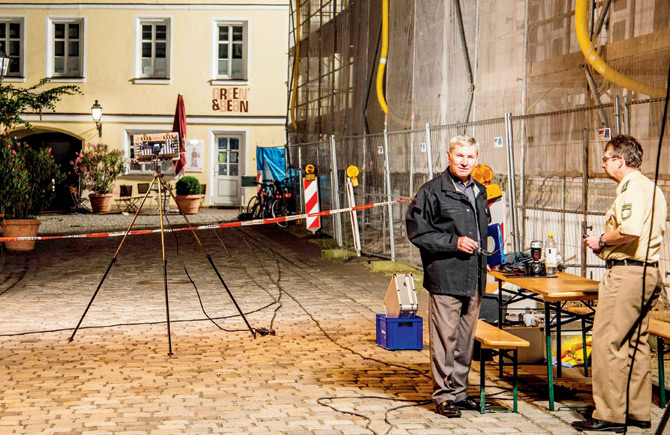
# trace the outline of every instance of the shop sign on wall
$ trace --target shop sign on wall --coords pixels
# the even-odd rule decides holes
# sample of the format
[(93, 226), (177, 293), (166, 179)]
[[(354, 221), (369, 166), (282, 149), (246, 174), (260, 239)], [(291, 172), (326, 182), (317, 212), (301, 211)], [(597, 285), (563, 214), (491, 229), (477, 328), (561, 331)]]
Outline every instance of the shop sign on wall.
[(249, 88), (245, 87), (220, 87), (213, 89), (212, 107), (212, 111), (240, 113), (248, 113), (249, 110), (248, 95)]

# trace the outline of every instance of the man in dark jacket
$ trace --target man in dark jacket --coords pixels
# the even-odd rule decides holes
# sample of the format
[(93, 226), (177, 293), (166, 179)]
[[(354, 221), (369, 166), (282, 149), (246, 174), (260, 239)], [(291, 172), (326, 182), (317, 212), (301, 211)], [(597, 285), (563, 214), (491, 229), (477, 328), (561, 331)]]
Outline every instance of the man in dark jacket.
[(449, 167), (440, 176), (431, 180), (422, 186), (410, 204), (406, 216), (407, 235), (410, 241), (419, 248), (424, 270), (424, 287), (430, 292), (430, 344), (433, 381), (433, 400), (437, 406), (437, 412), (448, 417), (461, 417), (461, 409), (478, 410), (478, 404), (468, 396), (468, 376), (472, 359), (475, 329), (486, 279), (486, 262), (479, 248), (480, 242), (488, 237), (488, 227), (490, 217), (485, 186), (472, 179), (471, 174), (477, 164), (479, 153), (478, 144), (474, 138), (465, 135), (451, 138), (448, 154)]

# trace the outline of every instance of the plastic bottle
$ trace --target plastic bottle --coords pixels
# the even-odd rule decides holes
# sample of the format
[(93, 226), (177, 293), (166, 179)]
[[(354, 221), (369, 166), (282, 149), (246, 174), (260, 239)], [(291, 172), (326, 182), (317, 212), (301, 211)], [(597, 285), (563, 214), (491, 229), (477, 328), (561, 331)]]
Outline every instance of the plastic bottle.
[(553, 237), (553, 233), (548, 233), (548, 235), (545, 244), (545, 258), (546, 276), (556, 276), (557, 271), (558, 267), (558, 252), (557, 248), (556, 243)]

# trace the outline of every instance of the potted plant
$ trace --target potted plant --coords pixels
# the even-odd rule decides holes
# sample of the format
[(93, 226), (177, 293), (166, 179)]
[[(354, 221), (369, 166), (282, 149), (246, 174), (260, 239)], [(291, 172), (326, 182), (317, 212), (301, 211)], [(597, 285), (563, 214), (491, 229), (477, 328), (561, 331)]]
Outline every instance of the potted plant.
[[(4, 136), (0, 142), (0, 210), (5, 216), (2, 224), (3, 236), (8, 237), (33, 237), (37, 235), (40, 223), (37, 217), (47, 207), (51, 204), (55, 196), (55, 185), (65, 180), (65, 175), (61, 172), (51, 153), (51, 148), (38, 150), (33, 149), (27, 144), (16, 142)], [(35, 241), (5, 242), (6, 249), (16, 251), (29, 251), (34, 249)]]
[(92, 191), (89, 195), (92, 209), (94, 213), (98, 213), (109, 212), (112, 204), (112, 192), (114, 184), (119, 175), (125, 172), (125, 159), (123, 151), (119, 150), (110, 150), (108, 145), (100, 143), (87, 143), (72, 163), (75, 173), (80, 176), (81, 183), (83, 187)]
[(176, 199), (177, 205), (181, 214), (196, 214), (198, 213), (202, 196), (201, 193), (201, 185), (197, 178), (190, 176), (185, 176), (178, 180), (176, 184), (176, 190), (177, 194)]

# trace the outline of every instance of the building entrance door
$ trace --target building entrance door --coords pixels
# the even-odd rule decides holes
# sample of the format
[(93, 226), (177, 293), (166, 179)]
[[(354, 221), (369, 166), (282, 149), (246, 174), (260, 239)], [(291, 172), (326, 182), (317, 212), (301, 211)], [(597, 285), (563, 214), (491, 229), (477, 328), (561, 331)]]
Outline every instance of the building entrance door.
[(213, 205), (227, 205), (236, 206), (240, 204), (241, 167), (243, 160), (243, 136), (232, 134), (215, 134), (214, 148), (213, 188), (212, 195)]
[(74, 204), (68, 187), (70, 185), (78, 185), (78, 176), (74, 173), (73, 166), (70, 162), (76, 160), (76, 154), (82, 150), (83, 141), (77, 138), (63, 133), (53, 132), (28, 135), (18, 140), (21, 142), (27, 143), (34, 149), (51, 148), (55, 160), (60, 166), (60, 171), (67, 176), (64, 182), (56, 186), (56, 196), (50, 207), (46, 210), (70, 210)]

